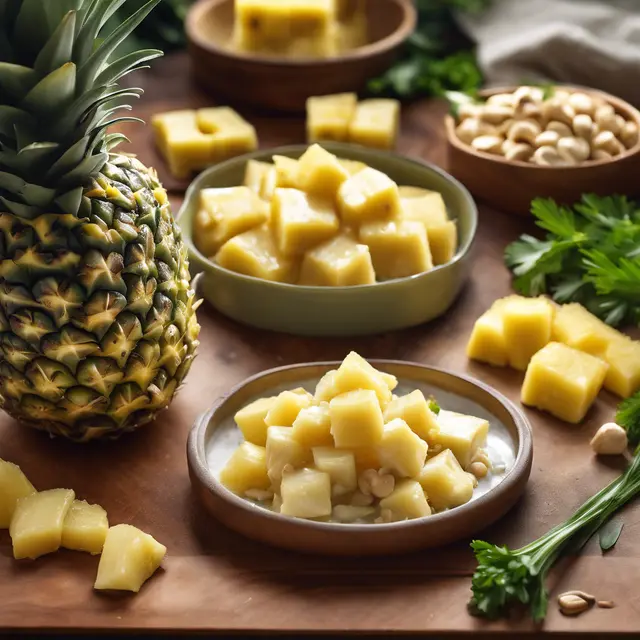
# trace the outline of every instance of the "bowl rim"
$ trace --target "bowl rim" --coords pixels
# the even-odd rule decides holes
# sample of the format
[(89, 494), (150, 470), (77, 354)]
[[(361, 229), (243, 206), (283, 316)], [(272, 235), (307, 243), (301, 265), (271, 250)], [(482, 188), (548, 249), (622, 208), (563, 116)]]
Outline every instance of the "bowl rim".
[(188, 465), (206, 489), (228, 503), (249, 514), (302, 529), (314, 529), (318, 531), (333, 532), (365, 533), (371, 535), (379, 532), (403, 530), (420, 527), (428, 523), (436, 524), (457, 518), (461, 514), (498, 500), (501, 495), (508, 494), (510, 488), (518, 484), (520, 476), (531, 466), (533, 455), (533, 438), (531, 425), (527, 417), (511, 400), (489, 385), (472, 377), (444, 369), (416, 362), (391, 359), (367, 359), (373, 366), (398, 365), (426, 370), (449, 377), (456, 378), (478, 388), (498, 401), (510, 415), (518, 435), (517, 450), (514, 463), (501, 482), (481, 496), (451, 510), (414, 519), (391, 523), (369, 524), (334, 523), (321, 522), (300, 518), (289, 518), (256, 505), (228, 490), (214, 475), (209, 468), (206, 461), (205, 438), (210, 420), (225, 402), (245, 387), (262, 378), (287, 371), (312, 367), (326, 367), (335, 368), (341, 361), (308, 362), (268, 369), (245, 379), (215, 401), (212, 407), (197, 418), (191, 428), (187, 442), (187, 455)]
[(200, 36), (197, 26), (198, 22), (206, 12), (219, 5), (232, 0), (202, 0), (192, 5), (187, 14), (185, 21), (185, 30), (189, 41), (194, 45), (216, 55), (245, 62), (250, 62), (257, 66), (280, 66), (300, 68), (342, 64), (341, 63), (369, 58), (396, 48), (410, 36), (417, 24), (417, 11), (412, 0), (374, 0), (378, 2), (394, 3), (402, 9), (403, 15), (400, 25), (395, 31), (384, 38), (330, 57), (322, 58), (310, 57), (300, 57), (295, 59), (274, 55), (258, 55), (230, 50)]
[[(508, 166), (520, 167), (538, 171), (577, 171), (597, 167), (609, 165), (624, 161), (640, 152), (640, 138), (633, 147), (627, 149), (622, 153), (609, 159), (595, 160), (589, 160), (575, 165), (559, 166), (553, 166), (539, 165), (519, 160), (508, 160), (502, 156), (477, 150), (460, 140), (455, 132), (456, 120), (452, 114), (448, 113), (445, 117), (445, 128), (449, 144), (466, 153), (491, 162)], [(555, 83), (554, 88), (568, 89), (598, 96), (610, 103), (614, 108), (626, 111), (632, 116), (635, 123), (640, 129), (640, 110), (621, 98), (600, 90), (581, 85)], [(478, 91), (478, 95), (485, 98), (502, 93), (512, 93), (521, 86), (529, 86), (525, 85), (511, 85), (487, 88)]]
[[(470, 220), (470, 231), (466, 242), (459, 246), (452, 260), (441, 265), (434, 265), (431, 270), (400, 278), (361, 285), (327, 287), (295, 284), (271, 281), (235, 272), (220, 266), (200, 252), (193, 241), (193, 230), (188, 234), (183, 231), (183, 240), (199, 263), (213, 270), (238, 279), (277, 289), (296, 291), (319, 292), (319, 291), (350, 292), (394, 287), (403, 282), (409, 282), (428, 277), (437, 272), (453, 268), (457, 263), (465, 259), (471, 250), (476, 238), (479, 221), (478, 209), (472, 195), (463, 184), (443, 169), (421, 159), (407, 156), (393, 151), (383, 151), (346, 143), (325, 141), (319, 143), (329, 149), (333, 149), (336, 153), (347, 152), (351, 147), (364, 150), (375, 158), (383, 158), (389, 156), (401, 161), (413, 164), (434, 172), (458, 190), (465, 201), (469, 210)], [(261, 149), (226, 160), (204, 170), (190, 183), (176, 218), (180, 220), (201, 187), (199, 186), (209, 175), (236, 163), (247, 162), (252, 159), (266, 155), (285, 155), (306, 149), (310, 145), (301, 143), (265, 149)]]

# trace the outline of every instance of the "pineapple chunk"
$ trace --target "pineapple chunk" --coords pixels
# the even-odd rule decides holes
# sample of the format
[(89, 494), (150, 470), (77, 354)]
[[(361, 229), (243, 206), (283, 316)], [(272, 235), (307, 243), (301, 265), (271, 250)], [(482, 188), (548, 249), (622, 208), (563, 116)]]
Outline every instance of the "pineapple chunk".
[(300, 166), (297, 160), (284, 156), (274, 155), (273, 159), (275, 167), (275, 188), (292, 188), (296, 189), (300, 188)]
[(435, 414), (431, 409), (421, 390), (416, 390), (404, 396), (398, 397), (391, 400), (384, 413), (384, 417), (385, 421), (390, 422), (396, 419), (402, 419), (417, 436), (428, 443), (433, 444), (433, 434), (438, 432), (437, 418)]
[(277, 398), (272, 397), (261, 398), (244, 407), (235, 414), (234, 419), (237, 425), (241, 431), (246, 441), (262, 447), (266, 445), (267, 429), (267, 425), (265, 419), (268, 413), (274, 405)]
[(382, 438), (384, 423), (381, 409), (375, 392), (367, 389), (359, 389), (334, 397), (330, 403), (331, 431), (336, 447), (342, 448), (367, 447), (378, 445)]
[(400, 199), (397, 185), (385, 174), (375, 169), (368, 167), (348, 178), (342, 185), (338, 192), (337, 202), (340, 215), (344, 223), (348, 225), (357, 225), (372, 221), (387, 220), (398, 216), (401, 209)]
[(349, 126), (357, 105), (357, 96), (353, 93), (347, 93), (333, 95), (312, 97), (308, 99), (306, 104), (307, 116), (306, 124), (308, 141), (312, 142), (325, 140), (342, 141), (347, 141), (349, 134)]
[(233, 493), (243, 496), (248, 491), (253, 489), (266, 490), (270, 487), (271, 483), (267, 473), (267, 453), (265, 448), (248, 442), (243, 442), (235, 451), (220, 473), (220, 482)]
[(283, 477), (283, 470), (287, 464), (295, 468), (299, 468), (305, 465), (311, 458), (311, 452), (300, 444), (294, 437), (291, 427), (272, 426), (268, 428), (267, 436), (266, 451), (267, 469), (268, 475), (274, 485), (278, 485)]
[(294, 189), (286, 189), (276, 188), (272, 203), (272, 221), (273, 231), (279, 251), (285, 255), (301, 255), (314, 246), (332, 238), (338, 232), (340, 224), (336, 215), (328, 204), (317, 199), (312, 198), (301, 191)]
[(360, 145), (381, 149), (391, 149), (395, 146), (399, 130), (400, 120), (400, 104), (397, 100), (385, 99), (362, 100), (357, 106), (349, 127), (349, 140)]
[(345, 169), (350, 176), (354, 176), (361, 171), (367, 168), (367, 166), (365, 163), (358, 161), (340, 158), (339, 161), (340, 163)]
[(292, 259), (282, 256), (276, 247), (268, 227), (261, 226), (236, 236), (225, 243), (216, 254), (214, 259), (222, 267), (238, 273), (266, 280), (280, 282), (294, 282), (297, 277), (297, 265)]
[(589, 354), (583, 353), (561, 343), (551, 342), (533, 356), (526, 373), (521, 393), (521, 403), (546, 411), (567, 422), (578, 423), (583, 420), (604, 382), (609, 367), (607, 363)]
[(291, 427), (298, 416), (301, 410), (310, 407), (315, 401), (314, 396), (306, 391), (299, 392), (288, 390), (280, 393), (276, 398), (264, 419), (267, 426), (272, 426)]
[(478, 449), (485, 444), (490, 424), (484, 419), (445, 410), (441, 410), (437, 417), (438, 429), (433, 438), (434, 447), (439, 446), (443, 449), (450, 449), (462, 467), (467, 469)]
[(259, 194), (262, 199), (270, 202), (274, 195), (277, 184), (277, 174), (275, 166), (271, 166), (270, 170), (264, 174), (261, 185)]
[(398, 380), (394, 375), (379, 371), (380, 374), (387, 384), (390, 391), (392, 391), (396, 388), (398, 384)]
[(375, 392), (381, 409), (385, 409), (391, 398), (391, 391), (384, 375), (375, 368), (357, 353), (352, 350), (343, 361), (333, 377), (333, 383), (336, 391), (335, 395), (358, 390), (370, 390)]
[(279, 513), (289, 516), (303, 518), (312, 518), (330, 516), (332, 511), (331, 494), (331, 480), (329, 474), (313, 469), (306, 468), (286, 474), (282, 479), (281, 489), (282, 503)]
[(612, 340), (606, 352), (605, 359), (609, 366), (605, 380), (604, 387), (609, 391), (623, 398), (627, 398), (636, 393), (640, 388), (640, 343), (625, 336)]
[(385, 424), (381, 442), (377, 447), (382, 467), (390, 469), (399, 478), (405, 477), (412, 478), (418, 476), (425, 463), (428, 449), (427, 443), (421, 439), (412, 431), (404, 420), (397, 418)]
[(433, 268), (433, 264), (425, 229), (421, 223), (408, 221), (388, 222), (366, 224), (361, 227), (359, 237), (360, 241), (369, 247), (375, 271), (379, 280), (386, 280), (405, 277), (428, 271)]
[(60, 489), (54, 489), (24, 496), (18, 500), (10, 525), (10, 535), (12, 540), (14, 557), (18, 559), (35, 559), (43, 555), (57, 551), (60, 547), (64, 522), (68, 512), (75, 498), (75, 494), (72, 490)]
[(494, 305), (481, 316), (475, 323), (466, 349), (466, 353), (468, 358), (487, 363), (496, 366), (505, 367), (508, 363), (508, 354), (501, 308)]
[(18, 466), (12, 463), (0, 459), (0, 529), (8, 529), (10, 525), (18, 500), (37, 492), (36, 490)]
[(505, 339), (510, 365), (517, 370), (525, 371), (533, 355), (550, 342), (554, 311), (554, 306), (545, 298), (513, 298), (506, 303), (502, 312)]
[(578, 303), (571, 303), (557, 306), (554, 318), (552, 332), (552, 337), (554, 341), (563, 343), (580, 351), (597, 356), (604, 356), (612, 340), (622, 335), (602, 321)]
[(93, 587), (97, 590), (117, 590), (139, 592), (142, 586), (155, 572), (160, 566), (166, 554), (167, 548), (158, 542), (151, 536), (130, 525), (121, 524), (111, 527), (108, 531), (99, 564), (96, 581)]
[(273, 165), (269, 163), (253, 160), (248, 160), (245, 168), (244, 185), (251, 189), (256, 194), (261, 195), (262, 184), (265, 176), (269, 171), (273, 169)]
[(302, 261), (299, 284), (309, 286), (351, 286), (369, 284), (374, 284), (376, 279), (369, 248), (365, 245), (359, 243), (345, 235), (341, 235), (318, 246), (307, 253)]
[(312, 452), (313, 454), (314, 465), (317, 470), (327, 473), (330, 477), (332, 485), (333, 494), (338, 496), (356, 490), (357, 486), (357, 474), (354, 453), (347, 451), (339, 450), (329, 447), (315, 447)]
[(380, 510), (390, 510), (392, 521), (400, 521), (408, 519), (413, 519), (431, 515), (431, 509), (429, 505), (423, 489), (418, 481), (410, 479), (406, 479), (397, 483), (395, 489), (388, 497), (384, 498), (380, 501)]
[(219, 161), (256, 150), (258, 145), (256, 131), (254, 127), (230, 107), (215, 107), (198, 110), (196, 115), (198, 128), (203, 132), (211, 135), (211, 163)]
[(419, 482), (423, 489), (431, 506), (437, 511), (460, 506), (466, 503), (473, 497), (474, 481), (470, 475), (464, 471), (451, 450), (446, 449), (427, 461), (419, 477)]
[(455, 222), (451, 221), (438, 225), (434, 225), (427, 228), (427, 236), (432, 256), (433, 263), (436, 265), (446, 264), (452, 260), (456, 252), (458, 244), (458, 230)]
[(369, 447), (354, 447), (349, 450), (353, 453), (355, 459), (356, 469), (358, 474), (369, 469), (380, 469), (382, 466), (377, 446), (371, 446)]
[(343, 167), (337, 157), (327, 151), (318, 144), (314, 144), (308, 148), (299, 160), (300, 188), (310, 194), (323, 198), (334, 200), (340, 187), (349, 177), (347, 170)]
[(100, 505), (92, 505), (84, 501), (74, 500), (65, 518), (62, 533), (61, 546), (67, 549), (86, 552), (96, 555), (102, 552), (109, 527), (107, 513)]
[(314, 396), (317, 403), (328, 402), (342, 392), (335, 386), (335, 377), (337, 373), (337, 370), (331, 370), (326, 373), (319, 381), (316, 386)]
[(292, 432), (293, 437), (305, 448), (309, 449), (315, 447), (329, 446), (333, 445), (333, 438), (331, 434), (331, 425), (329, 407), (328, 402), (323, 402), (316, 406), (312, 406), (301, 410), (293, 423)]

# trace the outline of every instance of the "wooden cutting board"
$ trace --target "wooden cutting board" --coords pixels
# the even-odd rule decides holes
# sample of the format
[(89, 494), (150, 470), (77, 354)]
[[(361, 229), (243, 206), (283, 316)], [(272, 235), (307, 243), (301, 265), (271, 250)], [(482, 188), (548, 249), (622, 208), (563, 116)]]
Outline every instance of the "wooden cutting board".
[[(432, 634), (484, 632), (505, 637), (534, 628), (526, 618), (490, 624), (472, 618), (465, 612), (474, 564), (467, 542), (404, 557), (371, 559), (330, 559), (298, 555), (261, 546), (231, 532), (203, 513), (191, 493), (185, 454), (186, 437), (195, 418), (230, 387), (265, 368), (297, 362), (342, 359), (352, 348), (368, 358), (404, 359), (435, 365), (483, 379), (517, 402), (522, 376), (514, 371), (493, 369), (468, 362), (463, 349), (474, 321), (497, 298), (510, 292), (510, 277), (502, 262), (504, 246), (530, 227), (528, 222), (482, 207), (472, 279), (446, 318), (411, 330), (368, 338), (331, 340), (298, 338), (241, 327), (204, 304), (199, 313), (202, 330), (199, 357), (173, 405), (151, 426), (116, 443), (73, 445), (21, 427), (0, 413), (0, 457), (20, 464), (38, 488), (70, 487), (82, 498), (107, 508), (112, 523), (127, 522), (146, 530), (169, 547), (165, 567), (135, 596), (109, 597), (92, 592), (98, 558), (65, 551), (31, 562), (14, 562), (7, 531), (0, 531), (0, 631), (142, 630), (181, 633), (209, 631)], [(594, 459), (587, 444), (592, 433), (613, 415), (616, 400), (604, 393), (584, 424), (572, 427), (534, 411), (527, 411), (534, 428), (534, 468), (525, 496), (506, 518), (482, 534), (483, 539), (519, 547), (568, 517), (574, 508), (616, 475), (617, 469)], [(593, 543), (577, 561), (565, 562), (553, 585), (554, 591), (579, 588), (616, 602), (616, 609), (591, 611), (576, 619), (562, 617), (552, 602), (544, 632), (628, 632), (640, 630), (640, 598), (636, 595), (640, 577), (640, 509), (633, 507), (625, 513), (625, 527), (619, 543), (605, 558)], [(157, 110), (213, 103), (189, 85), (187, 58), (179, 55), (160, 61), (139, 80), (147, 91), (135, 113), (147, 118)], [(445, 153), (442, 123), (445, 106), (431, 100), (405, 107), (400, 151), (443, 165)], [(253, 116), (263, 147), (304, 141), (302, 121)], [(171, 181), (154, 150), (150, 130), (137, 125), (126, 128), (133, 144), (128, 149), (156, 167), (172, 191), (184, 186)], [(177, 191), (172, 198), (176, 208), (183, 197)]]

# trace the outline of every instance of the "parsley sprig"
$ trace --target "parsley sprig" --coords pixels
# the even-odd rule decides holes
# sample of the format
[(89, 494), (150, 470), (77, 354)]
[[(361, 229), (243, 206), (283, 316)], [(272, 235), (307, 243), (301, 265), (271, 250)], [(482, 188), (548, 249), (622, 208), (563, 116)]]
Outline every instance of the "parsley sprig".
[(625, 400), (619, 405), (616, 417), (616, 423), (623, 427), (627, 432), (628, 439), (632, 444), (636, 444), (640, 443), (640, 392), (637, 392), (635, 395)]
[(547, 293), (560, 303), (578, 302), (612, 326), (640, 323), (640, 209), (625, 197), (617, 195), (603, 197), (584, 195), (581, 201), (573, 207), (561, 206), (552, 200), (539, 198), (533, 200), (531, 210), (538, 226), (548, 233), (542, 240), (527, 234), (508, 246), (505, 253), (505, 262), (514, 274), (514, 288), (523, 295), (535, 296)]

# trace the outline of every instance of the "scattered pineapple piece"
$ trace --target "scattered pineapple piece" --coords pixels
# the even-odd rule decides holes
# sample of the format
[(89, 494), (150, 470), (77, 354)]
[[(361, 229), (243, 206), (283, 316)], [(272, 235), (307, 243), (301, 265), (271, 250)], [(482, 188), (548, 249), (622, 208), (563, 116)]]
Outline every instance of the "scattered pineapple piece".
[(314, 395), (315, 400), (319, 403), (324, 402), (328, 402), (342, 392), (336, 388), (335, 381), (337, 370), (331, 370), (326, 373), (319, 381), (316, 387)]
[(109, 527), (107, 513), (101, 506), (89, 504), (85, 501), (74, 500), (65, 518), (62, 533), (61, 546), (67, 549), (87, 552), (94, 555), (100, 554), (103, 549)]
[(357, 103), (357, 96), (353, 93), (312, 97), (308, 99), (306, 104), (307, 114), (307, 138), (309, 142), (313, 142), (325, 140), (340, 141), (347, 141), (349, 134), (349, 125), (355, 112)]
[(31, 494), (18, 499), (10, 525), (10, 534), (12, 541), (14, 557), (18, 559), (35, 559), (43, 555), (57, 551), (60, 547), (64, 522), (68, 512), (75, 498), (75, 494), (72, 490), (60, 489), (55, 489)]
[(299, 180), (300, 188), (310, 194), (323, 198), (334, 200), (340, 187), (350, 176), (336, 156), (328, 152), (317, 143), (309, 147), (299, 159)]
[(433, 445), (433, 436), (438, 430), (437, 418), (435, 414), (431, 409), (421, 390), (415, 390), (404, 396), (398, 397), (391, 400), (384, 413), (384, 419), (388, 422), (399, 418), (406, 422), (410, 429), (421, 439)]
[(370, 447), (378, 444), (382, 438), (384, 424), (379, 402), (375, 392), (367, 389), (359, 389), (334, 397), (330, 403), (331, 431), (336, 447), (342, 448), (361, 447)]
[(272, 408), (277, 398), (273, 397), (261, 398), (244, 407), (235, 414), (234, 419), (246, 441), (259, 446), (265, 446), (267, 434), (267, 426), (265, 419), (268, 413)]
[(396, 418), (385, 424), (381, 442), (378, 446), (378, 451), (382, 467), (389, 469), (398, 477), (406, 477), (410, 478), (418, 476), (425, 463), (428, 449), (428, 445), (413, 432), (405, 421), (400, 418)]
[(220, 474), (220, 482), (232, 492), (242, 496), (247, 491), (252, 489), (267, 490), (271, 484), (267, 471), (267, 453), (265, 448), (248, 442), (243, 442), (234, 452)]
[(394, 375), (379, 371), (380, 375), (385, 381), (390, 391), (392, 391), (396, 388), (398, 384), (398, 380)]
[(281, 486), (282, 504), (280, 510), (280, 514), (302, 518), (313, 518), (327, 516), (332, 514), (331, 491), (331, 481), (329, 473), (306, 468), (283, 475)]
[(337, 200), (340, 216), (345, 223), (357, 225), (368, 222), (395, 218), (400, 214), (401, 206), (397, 184), (385, 174), (375, 169), (368, 167), (345, 180), (340, 187)]
[(0, 529), (8, 529), (10, 525), (18, 500), (32, 494), (36, 493), (36, 490), (18, 466), (12, 463), (0, 459)]
[(339, 158), (339, 162), (345, 169), (350, 176), (354, 176), (361, 171), (367, 168), (366, 164), (362, 162), (353, 160)]
[(264, 174), (261, 185), (259, 194), (262, 199), (269, 202), (271, 201), (274, 195), (277, 184), (277, 174), (275, 166), (271, 166), (270, 170)]
[(390, 510), (392, 521), (398, 521), (428, 516), (432, 513), (424, 491), (420, 483), (415, 480), (409, 479), (405, 479), (397, 483), (395, 489), (388, 497), (384, 498), (380, 501), (380, 510)]
[(300, 165), (297, 160), (284, 156), (274, 155), (273, 158), (275, 169), (275, 188), (292, 188), (297, 189), (301, 188), (300, 173)]
[(622, 335), (607, 325), (577, 302), (557, 306), (553, 322), (552, 337), (554, 341), (563, 343), (571, 347), (592, 355), (600, 356), (605, 354), (614, 334)]
[(350, 391), (365, 390), (370, 390), (374, 391), (381, 409), (385, 409), (391, 399), (391, 392), (387, 379), (374, 367), (357, 353), (352, 351), (345, 358), (333, 377), (333, 382), (335, 390), (335, 395), (342, 394)]
[(466, 350), (468, 358), (501, 367), (507, 366), (509, 357), (505, 336), (502, 310), (494, 305), (481, 316), (475, 323)]
[(620, 338), (612, 338), (604, 357), (609, 366), (605, 380), (604, 387), (609, 391), (623, 398), (627, 398), (636, 393), (640, 388), (640, 343), (620, 334)]
[(327, 473), (330, 477), (334, 495), (341, 495), (356, 490), (357, 486), (357, 474), (354, 454), (352, 452), (335, 449), (331, 447), (317, 447), (312, 450), (315, 469)]
[(365, 446), (363, 447), (353, 447), (349, 449), (353, 453), (355, 460), (357, 473), (359, 474), (369, 469), (378, 469), (382, 467), (377, 446)]
[(99, 564), (96, 581), (93, 587), (97, 590), (122, 590), (137, 593), (145, 582), (151, 577), (160, 566), (166, 554), (167, 548), (158, 542), (151, 536), (130, 525), (121, 524), (111, 527), (108, 531)]
[(464, 471), (451, 450), (446, 449), (427, 461), (419, 477), (419, 482), (423, 489), (431, 506), (438, 511), (463, 505), (469, 501), (473, 494), (474, 482), (471, 476)]
[(441, 409), (437, 417), (438, 430), (433, 436), (433, 444), (436, 448), (439, 444), (442, 449), (450, 449), (462, 467), (466, 469), (479, 448), (485, 444), (489, 428), (488, 420)]
[(266, 455), (268, 476), (275, 485), (279, 484), (283, 476), (283, 471), (286, 465), (290, 465), (295, 468), (300, 468), (311, 459), (311, 452), (300, 444), (293, 435), (293, 431), (290, 427), (270, 426), (267, 432)]
[(609, 367), (607, 363), (589, 354), (584, 353), (560, 343), (550, 342), (533, 356), (527, 370), (521, 394), (522, 403), (549, 412), (559, 418), (571, 423), (578, 423), (583, 420), (604, 382)]
[(257, 135), (255, 128), (235, 111), (228, 107), (216, 107), (198, 110), (196, 116), (199, 129), (203, 132), (212, 134), (211, 141), (211, 163), (216, 162), (256, 150), (258, 145)]
[(372, 99), (359, 102), (349, 126), (349, 141), (368, 147), (383, 149), (391, 149), (395, 146), (399, 130), (400, 120), (400, 104), (397, 100), (385, 99)]
[(243, 184), (251, 189), (255, 193), (261, 196), (263, 181), (267, 173), (273, 169), (273, 165), (269, 163), (255, 160), (248, 160), (245, 169), (245, 175)]
[(316, 401), (313, 395), (303, 390), (301, 394), (294, 391), (287, 390), (280, 393), (275, 399), (264, 420), (267, 426), (272, 426), (289, 427), (293, 425), (301, 410), (309, 407)]
[(308, 449), (315, 447), (329, 446), (333, 445), (333, 438), (331, 434), (331, 423), (328, 402), (321, 402), (319, 405), (306, 408), (301, 410), (293, 423), (292, 436), (304, 447)]

